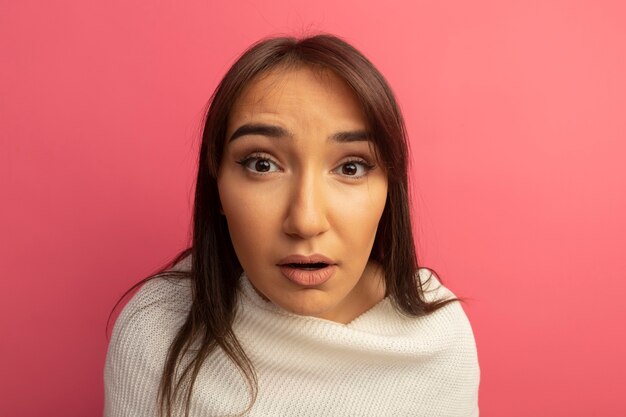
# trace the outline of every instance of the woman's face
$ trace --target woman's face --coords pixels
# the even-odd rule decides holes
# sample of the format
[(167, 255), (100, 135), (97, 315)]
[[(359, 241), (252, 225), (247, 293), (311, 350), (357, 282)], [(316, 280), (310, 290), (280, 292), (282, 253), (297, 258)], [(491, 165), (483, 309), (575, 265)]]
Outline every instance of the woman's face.
[(276, 69), (253, 81), (243, 92), (230, 114), (224, 153), (218, 177), (220, 200), (235, 251), (244, 270), (255, 290), (266, 299), (291, 312), (347, 323), (382, 299), (384, 291), (381, 269), (369, 258), (387, 195), (387, 176), (375, 157), (374, 144), (369, 141), (368, 125), (358, 101), (348, 86), (331, 72), (302, 67), (294, 69)]

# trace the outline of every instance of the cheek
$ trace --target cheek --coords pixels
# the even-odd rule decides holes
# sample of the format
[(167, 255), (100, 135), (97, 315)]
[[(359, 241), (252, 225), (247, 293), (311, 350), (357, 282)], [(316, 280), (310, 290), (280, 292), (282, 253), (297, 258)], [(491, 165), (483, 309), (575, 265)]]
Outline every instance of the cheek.
[(267, 194), (253, 187), (247, 187), (240, 181), (234, 181), (228, 177), (218, 181), (218, 186), (223, 214), (226, 218), (231, 239), (236, 252), (243, 264), (246, 259), (259, 253), (259, 242), (262, 242), (275, 232), (276, 224), (276, 208), (268, 198)]
[(334, 223), (335, 227), (341, 232), (345, 239), (350, 241), (355, 247), (361, 247), (370, 248), (373, 243), (380, 219), (385, 206), (387, 195), (387, 187), (386, 182), (378, 181), (369, 184), (361, 189), (355, 189), (350, 192), (345, 192), (338, 194), (334, 197), (333, 205), (335, 208), (336, 217)]

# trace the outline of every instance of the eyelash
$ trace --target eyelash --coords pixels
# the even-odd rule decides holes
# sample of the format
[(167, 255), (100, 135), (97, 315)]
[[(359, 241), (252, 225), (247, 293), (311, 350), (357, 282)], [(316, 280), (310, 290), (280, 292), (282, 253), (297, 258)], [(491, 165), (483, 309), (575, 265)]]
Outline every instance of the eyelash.
[(244, 170), (254, 175), (262, 176), (263, 175), (267, 175), (271, 173), (253, 171), (252, 169), (248, 168), (248, 164), (253, 161), (258, 160), (265, 160), (276, 166), (279, 166), (274, 160), (261, 152), (257, 151), (242, 158), (236, 161), (236, 163), (240, 164)]
[[(273, 172), (259, 172), (253, 170), (247, 167), (252, 161), (265, 160), (278, 167), (279, 167), (279, 164), (262, 152), (255, 152), (236, 161), (236, 163), (242, 166), (245, 171), (253, 175), (262, 176), (271, 174)], [(341, 176), (350, 180), (357, 180), (367, 176), (369, 172), (376, 168), (376, 165), (361, 157), (351, 157), (340, 164), (337, 168), (333, 169), (333, 172), (348, 164), (357, 164), (362, 166), (364, 170), (363, 174), (356, 176), (341, 174)]]
[(367, 176), (369, 172), (373, 170), (376, 166), (373, 164), (362, 158), (356, 157), (352, 157), (347, 160), (341, 163), (335, 170), (339, 169), (344, 166), (351, 163), (353, 164), (357, 164), (361, 165), (364, 169), (364, 173), (360, 175), (356, 176), (345, 175), (339, 174), (351, 180), (357, 180)]

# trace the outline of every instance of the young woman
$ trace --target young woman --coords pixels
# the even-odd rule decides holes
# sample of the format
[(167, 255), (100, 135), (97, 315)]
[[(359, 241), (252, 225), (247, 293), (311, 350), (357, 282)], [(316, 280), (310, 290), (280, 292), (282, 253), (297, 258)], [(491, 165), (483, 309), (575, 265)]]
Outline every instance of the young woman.
[(426, 268), (418, 268), (410, 223), (407, 184), (407, 145), (403, 121), (394, 97), (384, 78), (361, 53), (337, 37), (321, 35), (304, 39), (278, 38), (261, 41), (243, 54), (225, 76), (215, 92), (206, 119), (200, 153), (195, 198), (193, 244), (160, 273), (147, 279), (117, 319), (110, 343), (105, 370), (105, 416), (408, 416), (478, 416), (479, 369), (472, 329), (457, 299)]

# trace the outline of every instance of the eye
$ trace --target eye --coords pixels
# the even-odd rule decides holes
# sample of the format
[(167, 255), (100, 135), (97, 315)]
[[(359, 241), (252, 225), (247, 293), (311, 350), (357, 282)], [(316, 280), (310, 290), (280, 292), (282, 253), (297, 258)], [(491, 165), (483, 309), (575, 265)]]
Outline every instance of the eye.
[(278, 171), (280, 170), (277, 164), (267, 157), (251, 155), (241, 160), (237, 161), (237, 163), (243, 166), (246, 170), (250, 171), (255, 174), (264, 174)]
[(343, 176), (356, 179), (366, 176), (375, 166), (372, 164), (362, 159), (353, 159), (355, 160), (350, 160), (343, 163), (333, 171), (338, 173)]

